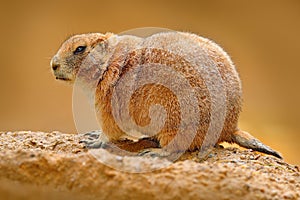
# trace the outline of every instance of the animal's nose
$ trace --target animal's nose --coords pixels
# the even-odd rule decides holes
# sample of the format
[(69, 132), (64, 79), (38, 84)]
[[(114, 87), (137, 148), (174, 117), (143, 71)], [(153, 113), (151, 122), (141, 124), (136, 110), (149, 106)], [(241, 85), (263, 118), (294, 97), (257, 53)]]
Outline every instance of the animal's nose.
[(59, 64), (52, 64), (52, 68), (55, 72), (60, 66)]
[(59, 65), (58, 60), (56, 56), (54, 57), (53, 57), (50, 64), (54, 72), (55, 71), (60, 67), (60, 63)]

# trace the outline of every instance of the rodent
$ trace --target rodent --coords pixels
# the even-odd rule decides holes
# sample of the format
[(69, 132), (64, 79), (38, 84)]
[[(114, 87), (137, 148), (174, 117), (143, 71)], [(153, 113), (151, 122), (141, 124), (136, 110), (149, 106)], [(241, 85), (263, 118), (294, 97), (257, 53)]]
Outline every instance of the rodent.
[[(212, 104), (223, 95), (225, 99), (225, 105), (224, 124), (218, 137), (211, 145), (222, 142), (236, 143), (240, 146), (282, 158), (280, 154), (262, 143), (247, 132), (238, 129), (238, 120), (242, 105), (242, 90), (241, 81), (234, 65), (227, 53), (215, 42), (195, 34), (182, 32), (163, 32), (144, 38), (134, 36), (118, 35), (111, 33), (92, 33), (76, 35), (71, 37), (65, 41), (51, 61), (51, 67), (56, 78), (70, 83), (74, 82), (87, 56), (97, 48), (97, 58), (100, 64), (96, 66), (100, 82), (96, 82), (95, 104), (98, 119), (101, 129), (109, 141), (116, 141), (128, 133), (120, 127), (120, 122), (116, 122), (112, 106), (113, 93), (123, 77), (134, 69), (138, 71), (141, 65), (156, 64), (163, 65), (158, 70), (163, 69), (164, 65), (169, 66), (173, 72), (180, 74), (195, 91), (193, 101), (188, 93), (183, 96), (183, 103), (179, 104), (177, 96), (168, 88), (161, 84), (146, 84), (136, 89), (131, 95), (129, 105), (129, 115), (138, 126), (145, 127), (150, 123), (159, 124), (161, 119), (159, 114), (150, 119), (149, 114), (151, 105), (158, 104), (165, 108), (165, 120), (163, 126), (156, 135), (150, 135), (147, 129), (134, 130), (132, 126), (128, 130), (140, 132), (144, 135), (149, 135), (150, 141), (155, 141), (162, 147), (168, 146), (171, 151), (182, 150), (186, 148), (190, 150), (200, 149), (205, 139), (212, 118)], [(187, 131), (191, 127), (196, 129), (195, 137), (187, 145), (185, 142), (189, 136), (185, 134), (179, 135), (177, 139), (173, 141), (180, 127), (180, 111), (191, 103), (195, 103), (200, 115), (196, 122), (189, 118), (188, 124), (184, 127)], [(211, 95), (206, 81), (211, 81), (213, 76), (215, 80), (211, 83), (211, 91), (223, 88), (224, 94), (215, 93)], [(173, 81), (170, 74), (165, 74), (163, 70), (161, 76), (165, 78), (166, 83), (172, 85)], [(128, 79), (125, 84), (134, 84), (138, 76), (150, 76), (142, 72), (133, 79)], [(84, 79), (88, 86), (91, 74), (87, 73)], [(214, 65), (218, 71), (209, 71)], [(213, 131), (208, 139), (216, 137)], [(198, 70), (202, 65), (209, 68), (202, 68), (202, 72)], [(151, 65), (144, 69), (151, 71)], [(221, 76), (216, 76), (214, 72), (216, 72)], [(145, 140), (141, 140), (146, 147)], [(184, 91), (179, 91), (180, 96)], [(214, 117), (219, 117), (218, 113)]]

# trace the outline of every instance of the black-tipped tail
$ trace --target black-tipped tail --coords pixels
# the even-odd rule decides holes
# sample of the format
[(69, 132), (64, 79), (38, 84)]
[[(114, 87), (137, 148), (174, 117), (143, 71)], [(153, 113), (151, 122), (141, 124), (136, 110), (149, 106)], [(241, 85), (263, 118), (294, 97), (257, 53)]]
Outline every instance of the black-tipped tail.
[(272, 155), (278, 158), (282, 159), (282, 157), (280, 154), (264, 144), (247, 132), (239, 130), (240, 131), (236, 131), (232, 136), (232, 141), (243, 147), (267, 154)]

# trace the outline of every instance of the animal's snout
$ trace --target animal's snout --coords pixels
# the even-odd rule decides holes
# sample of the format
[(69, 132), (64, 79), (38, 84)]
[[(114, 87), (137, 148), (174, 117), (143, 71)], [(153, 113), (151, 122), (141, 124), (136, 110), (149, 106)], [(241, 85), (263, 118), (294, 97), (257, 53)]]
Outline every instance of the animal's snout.
[(60, 65), (56, 56), (54, 56), (51, 61), (50, 65), (53, 71), (55, 71), (59, 69), (60, 67)]

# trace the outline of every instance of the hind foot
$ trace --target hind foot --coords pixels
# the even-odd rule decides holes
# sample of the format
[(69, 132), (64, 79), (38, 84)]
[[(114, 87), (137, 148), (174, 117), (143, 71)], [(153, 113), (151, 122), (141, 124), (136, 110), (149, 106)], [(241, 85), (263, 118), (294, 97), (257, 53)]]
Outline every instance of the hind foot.
[(129, 152), (139, 152), (146, 149), (151, 148), (156, 148), (160, 147), (159, 143), (156, 139), (148, 137), (149, 138), (142, 138), (137, 141), (135, 141), (125, 138), (117, 140), (111, 141), (108, 140), (108, 139), (102, 132), (98, 131), (93, 131), (82, 135), (85, 137), (78, 143), (83, 143), (85, 148), (90, 149), (94, 149), (103, 148), (109, 150), (114, 150), (118, 151), (119, 150), (123, 150)]

